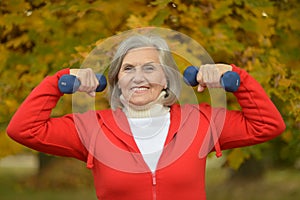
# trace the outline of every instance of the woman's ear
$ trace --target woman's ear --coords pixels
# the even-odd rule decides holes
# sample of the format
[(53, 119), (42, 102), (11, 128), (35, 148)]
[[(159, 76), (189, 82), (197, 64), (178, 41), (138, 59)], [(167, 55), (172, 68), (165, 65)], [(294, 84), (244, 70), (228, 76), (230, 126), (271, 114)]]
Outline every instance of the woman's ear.
[(165, 84), (164, 89), (168, 89), (170, 84), (169, 85), (169, 81), (170, 80), (166, 79), (166, 83)]

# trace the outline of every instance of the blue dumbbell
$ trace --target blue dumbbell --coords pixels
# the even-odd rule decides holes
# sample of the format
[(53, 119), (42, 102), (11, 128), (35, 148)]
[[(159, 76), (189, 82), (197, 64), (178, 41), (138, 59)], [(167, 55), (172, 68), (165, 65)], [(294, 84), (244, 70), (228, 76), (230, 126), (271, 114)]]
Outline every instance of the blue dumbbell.
[[(231, 71), (227, 71), (222, 75), (220, 79), (220, 83), (225, 90), (225, 91), (229, 92), (233, 92), (237, 91), (240, 85), (240, 77), (238, 73)], [(193, 66), (190, 66), (186, 68), (183, 74), (184, 79), (185, 83), (191, 86), (196, 86), (199, 84), (196, 79), (199, 69), (197, 67)]]
[[(71, 94), (77, 91), (80, 86), (80, 81), (77, 77), (73, 75), (67, 74), (68, 75), (64, 75), (59, 79), (58, 84), (59, 90), (63, 93), (67, 94)], [(96, 74), (96, 78), (97, 78), (99, 82), (99, 86), (96, 88), (96, 92), (100, 92), (104, 90), (106, 88), (107, 82), (105, 76), (101, 74)]]

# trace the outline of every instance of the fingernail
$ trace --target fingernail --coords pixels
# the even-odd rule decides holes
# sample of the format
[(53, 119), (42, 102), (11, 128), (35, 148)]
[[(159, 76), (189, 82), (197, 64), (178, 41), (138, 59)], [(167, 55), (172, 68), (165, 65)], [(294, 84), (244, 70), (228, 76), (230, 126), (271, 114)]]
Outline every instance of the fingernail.
[(90, 96), (95, 97), (96, 96), (96, 92), (92, 92), (91, 91)]

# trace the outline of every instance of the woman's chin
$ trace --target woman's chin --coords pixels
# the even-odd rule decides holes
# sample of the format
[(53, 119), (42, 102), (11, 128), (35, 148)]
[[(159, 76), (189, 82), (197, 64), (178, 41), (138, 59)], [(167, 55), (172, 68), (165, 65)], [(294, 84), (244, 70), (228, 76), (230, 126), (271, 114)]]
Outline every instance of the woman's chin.
[(149, 103), (151, 102), (145, 101), (130, 101), (131, 104), (137, 106), (143, 106), (148, 104)]

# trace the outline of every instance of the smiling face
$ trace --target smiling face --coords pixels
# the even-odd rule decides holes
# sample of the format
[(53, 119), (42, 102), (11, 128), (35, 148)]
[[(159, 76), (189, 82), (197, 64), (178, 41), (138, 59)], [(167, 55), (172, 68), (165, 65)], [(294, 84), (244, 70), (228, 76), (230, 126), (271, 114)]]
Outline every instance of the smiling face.
[(151, 47), (144, 47), (142, 48), (138, 48), (128, 51), (123, 60), (119, 73), (118, 72), (119, 87), (125, 99), (126, 100), (135, 105), (140, 106), (145, 105), (157, 99), (162, 90), (167, 87), (167, 83), (166, 79), (165, 74), (161, 66), (159, 59), (159, 52), (155, 48)]

